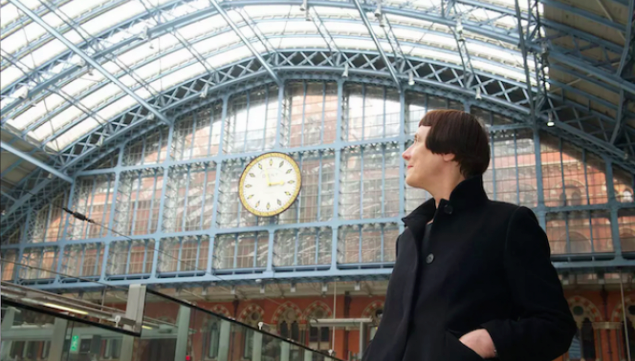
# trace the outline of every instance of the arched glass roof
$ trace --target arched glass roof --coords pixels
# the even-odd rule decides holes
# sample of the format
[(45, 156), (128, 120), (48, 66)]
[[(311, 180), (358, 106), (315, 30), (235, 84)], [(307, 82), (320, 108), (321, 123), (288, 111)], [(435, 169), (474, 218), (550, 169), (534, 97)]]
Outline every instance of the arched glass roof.
[[(238, 0), (232, 1), (200, 0), (95, 0), (7, 0), (0, 9), (1, 50), (0, 105), (3, 142), (20, 144), (21, 150), (63, 174), (71, 175), (82, 167), (82, 158), (144, 122), (171, 122), (175, 107), (192, 103), (231, 84), (263, 77), (279, 83), (297, 77), (357, 75), (392, 81), (400, 91), (432, 86), (460, 97), (469, 97), (484, 107), (497, 106), (523, 119), (575, 140), (579, 144), (611, 158), (626, 169), (635, 170), (633, 83), (633, 0), (598, 0), (596, 4), (571, 4), (554, 0), (424, 0), (416, 1), (396, 0), (374, 1), (352, 0)], [(31, 175), (14, 186), (27, 189), (37, 183), (39, 175)], [(13, 198), (20, 198), (25, 192), (11, 190)]]

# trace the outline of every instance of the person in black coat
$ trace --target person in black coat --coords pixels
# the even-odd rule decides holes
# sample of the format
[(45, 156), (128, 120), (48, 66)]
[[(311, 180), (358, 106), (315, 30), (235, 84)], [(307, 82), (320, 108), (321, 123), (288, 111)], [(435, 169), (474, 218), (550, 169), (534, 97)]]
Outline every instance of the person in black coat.
[(550, 361), (567, 352), (576, 331), (576, 325), (569, 309), (556, 271), (550, 261), (550, 249), (547, 237), (532, 211), (525, 207), (489, 200), (484, 190), (482, 176), (490, 162), (488, 135), (482, 124), (471, 114), (453, 110), (429, 111), (421, 121), (413, 143), (403, 154), (407, 166), (406, 183), (410, 186), (427, 190), (433, 197), (403, 219), (406, 228), (397, 240), (397, 259), (389, 282), (383, 316), (375, 336), (363, 356), (363, 361), (467, 361), (489, 359), (508, 361)]

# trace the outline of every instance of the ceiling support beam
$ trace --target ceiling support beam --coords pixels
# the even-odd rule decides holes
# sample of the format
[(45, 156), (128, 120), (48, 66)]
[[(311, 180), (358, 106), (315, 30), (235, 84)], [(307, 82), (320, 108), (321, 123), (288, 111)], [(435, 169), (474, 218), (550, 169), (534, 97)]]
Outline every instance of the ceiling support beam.
[(401, 92), (401, 84), (394, 68), (392, 64), (387, 57), (370, 23), (366, 14), (359, 1), (360, 0), (353, 0), (360, 14), (360, 16), (379, 52), (381, 56), (389, 71), (392, 78), (396, 84), (398, 91)]
[(80, 57), (88, 64), (98, 71), (134, 99), (134, 100), (153, 114), (167, 125), (171, 124), (171, 121), (150, 104), (140, 97), (128, 87), (121, 82), (98, 63), (64, 36), (52, 27), (30, 9), (23, 4), (18, 0), (7, 0), (23, 12), (36, 23), (42, 27)]
[(246, 37), (240, 30), (236, 24), (229, 16), (225, 10), (220, 6), (216, 0), (209, 0), (214, 7), (217, 11), (240, 38), (245, 45), (257, 59), (265, 69), (272, 77), (278, 85), (278, 86), (282, 86), (283, 84), (282, 80), (278, 76), (273, 69), (260, 53), (255, 49), (251, 43)]
[(627, 109), (627, 102), (625, 98), (624, 90), (621, 90), (619, 94), (619, 100), (617, 109), (616, 122), (610, 141), (610, 143), (614, 145), (616, 140), (619, 136), (624, 118), (625, 118), (624, 113)]
[[(634, 45), (633, 44), (634, 39), (633, 24), (635, 21), (635, 17), (633, 14), (635, 10), (635, 0), (630, 0), (629, 7), (627, 13), (631, 17), (626, 21), (628, 21), (626, 31), (624, 48), (621, 56), (619, 65), (617, 71), (617, 75), (621, 76), (624, 70), (630, 52)], [(633, 59), (630, 59), (632, 63)], [(631, 57), (635, 55), (631, 55)]]
[(18, 157), (23, 159), (28, 162), (70, 183), (73, 183), (73, 179), (67, 175), (56, 169), (46, 164), (32, 156), (23, 152), (4, 142), (0, 142), (0, 148), (1, 148)]

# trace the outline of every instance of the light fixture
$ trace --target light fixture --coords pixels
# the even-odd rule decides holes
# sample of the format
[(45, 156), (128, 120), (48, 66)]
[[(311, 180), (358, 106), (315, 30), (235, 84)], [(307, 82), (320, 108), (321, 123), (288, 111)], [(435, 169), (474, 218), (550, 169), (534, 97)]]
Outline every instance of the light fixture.
[(361, 289), (361, 284), (358, 280), (355, 284), (354, 289), (356, 291), (360, 291)]
[(260, 293), (263, 294), (265, 293), (266, 289), (264, 284), (263, 283), (260, 287)]
[(230, 294), (235, 295), (236, 293), (236, 288), (235, 286), (231, 286), (230, 290)]
[(206, 98), (208, 94), (209, 89), (209, 85), (207, 84), (205, 84), (199, 96), (201, 98)]
[(548, 120), (547, 125), (548, 127), (552, 127), (555, 126), (555, 123), (553, 119), (553, 113), (549, 112), (551, 113), (548, 113)]
[(290, 288), (290, 292), (293, 293), (297, 292), (296, 291), (296, 286), (295, 284), (291, 284)]
[(143, 325), (142, 324), (142, 328), (148, 330), (152, 330), (153, 328), (149, 326)]
[(324, 293), (328, 291), (328, 285), (327, 283), (323, 283), (322, 286), (322, 292)]
[(414, 78), (414, 74), (413, 72), (409, 72), (409, 76), (408, 85), (410, 86), (414, 86), (415, 83)]
[(153, 120), (155, 118), (155, 114), (153, 113), (149, 113), (147, 117), (148, 120)]
[(300, 10), (303, 11), (309, 10), (308, 9), (308, 0), (303, 0), (303, 2), (301, 6), (300, 5)]
[(44, 306), (57, 309), (74, 313), (83, 315), (87, 315), (89, 313), (87, 312), (60, 305), (52, 303), (44, 303), (43, 306)]
[(307, 9), (305, 12), (305, 21), (310, 22), (312, 21), (311, 15), (309, 10)]
[(383, 17), (380, 17), (379, 22), (380, 27), (382, 28), (386, 27), (387, 24), (386, 21), (385, 17), (381, 16)]
[(476, 88), (476, 92), (475, 97), (476, 100), (480, 100), (482, 99), (481, 88), (479, 87), (480, 88)]
[(374, 12), (374, 16), (379, 20), (382, 16), (382, 13), (381, 4), (378, 0), (377, 5), (377, 6)]
[(457, 19), (456, 30), (458, 34), (462, 34), (463, 32), (463, 27), (461, 19), (459, 17), (458, 21)]
[(344, 67), (344, 72), (343, 70), (342, 77), (344, 78), (348, 78), (349, 74), (349, 66), (347, 62)]
[(150, 50), (154, 50), (153, 42), (151, 40), (149, 43), (149, 48)]

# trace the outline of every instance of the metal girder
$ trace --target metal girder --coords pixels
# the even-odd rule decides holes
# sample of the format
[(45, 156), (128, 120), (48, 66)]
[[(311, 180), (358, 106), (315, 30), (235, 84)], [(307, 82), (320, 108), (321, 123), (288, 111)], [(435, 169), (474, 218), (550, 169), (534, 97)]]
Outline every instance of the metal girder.
[(282, 86), (282, 82), (278, 76), (272, 68), (260, 53), (255, 49), (251, 43), (240, 30), (234, 22), (229, 16), (223, 8), (218, 4), (216, 0), (209, 0), (210, 4), (212, 4), (217, 11), (221, 16), (230, 26), (236, 34), (241, 39), (244, 44), (258, 60), (261, 64), (275, 81), (279, 86)]
[(325, 41), (329, 49), (332, 53), (335, 52), (339, 53), (340, 51), (335, 42), (333, 38), (324, 24), (319, 15), (313, 6), (311, 6), (305, 11), (308, 11), (312, 21), (316, 26), (320, 34)]
[[(131, 70), (124, 73), (129, 75), (135, 70), (141, 68), (162, 56), (166, 56), (183, 48), (175, 47), (168, 50), (164, 53), (154, 55), (134, 65)], [(45, 122), (63, 112), (67, 107), (63, 105), (49, 112), (42, 118), (25, 129), (25, 133), (29, 132), (35, 127)], [(171, 70), (163, 72), (147, 80), (152, 81), (159, 79), (162, 76), (169, 75), (171, 71), (175, 70), (194, 63), (193, 61), (189, 61)], [(432, 49), (452, 55), (454, 52), (450, 50), (438, 49), (425, 45), (410, 42), (406, 42), (409, 46), (414, 46), (426, 49)], [(87, 91), (83, 93), (83, 96), (87, 96), (107, 85), (107, 79), (99, 83), (94, 85)], [(217, 35), (224, 34), (223, 29), (213, 33), (208, 36), (204, 36), (197, 39), (197, 41), (203, 41)], [(480, 61), (501, 67), (505, 65), (484, 58), (476, 57)], [(354, 39), (364, 39), (353, 35), (345, 36), (339, 35), (337, 36)], [(71, 126), (84, 119), (80, 118), (68, 124)], [(116, 96), (110, 100), (113, 102), (121, 98), (121, 96)], [(297, 36), (309, 36), (307, 35), (285, 35), (286, 38)], [(105, 103), (95, 110), (98, 110), (108, 105), (108, 103)], [(430, 33), (436, 33), (446, 35), (448, 33), (440, 33), (433, 31), (427, 31)], [(476, 42), (477, 44), (487, 46), (487, 43)], [(11, 113), (5, 113), (7, 117), (11, 117)], [(314, 21), (320, 19), (314, 17)], [(227, 31), (233, 31), (230, 27)], [(320, 35), (324, 36), (321, 30)], [(407, 30), (411, 27), (405, 27)], [(326, 35), (330, 36), (327, 31)], [(230, 46), (227, 50), (232, 49)], [(120, 76), (118, 73), (114, 75)], [(408, 65), (409, 69), (412, 66)], [(18, 108), (17, 112), (21, 111)], [(212, 82), (210, 85), (214, 85)]]
[(624, 112), (628, 109), (627, 104), (628, 103), (625, 98), (624, 90), (621, 90), (619, 94), (619, 99), (616, 118), (617, 121), (614, 128), (610, 139), (610, 143), (614, 145), (620, 133), (625, 116)]
[[(513, 44), (518, 44), (517, 33), (494, 27), (488, 22), (478, 22), (466, 20), (463, 27), (467, 30)], [(416, 11), (405, 6), (397, 8), (384, 7), (384, 13), (410, 17), (443, 24), (451, 26), (452, 22), (434, 13)], [(213, 14), (212, 8), (195, 12), (172, 20), (149, 30), (150, 35), (167, 31), (172, 28), (187, 24)], [(515, 17), (514, 11), (506, 8), (485, 3), (481, 3), (471, 0), (461, 0), (462, 7), (467, 5), (492, 11), (500, 12), (501, 16)], [(115, 45), (104, 44), (104, 45), (95, 44), (95, 46), (106, 49), (93, 55), (96, 59), (109, 53), (139, 43), (138, 38), (128, 38)], [(579, 38), (593, 44), (602, 44), (603, 40), (560, 24), (559, 30), (564, 33), (575, 34)], [(114, 33), (119, 29), (125, 29), (141, 21), (141, 17), (134, 18), (96, 36), (96, 41), (108, 38), (108, 34)], [(46, 74), (65, 57), (67, 53), (62, 53), (61, 55), (39, 67), (33, 72), (36, 74)], [(75, 73), (75, 67), (56, 75), (47, 75), (49, 79), (43, 85), (52, 84)], [(355, 8), (352, 4), (323, 0), (321, 1), (312, 1), (312, 5), (319, 6), (342, 7)], [(259, 0), (256, 5), (299, 4), (302, 0)], [(168, 11), (176, 7), (183, 0), (176, 0), (157, 7), (157, 12)], [(255, 5), (254, 0), (232, 1), (229, 5), (222, 2), (221, 6), (240, 6)], [(6, 106), (2, 113), (7, 114), (18, 105), (19, 100)], [(89, 44), (80, 44), (81, 47), (88, 50), (94, 46), (92, 40)], [(30, 93), (37, 94), (43, 87), (37, 85)], [(15, 85), (6, 88), (4, 93), (11, 92)], [(548, 22), (544, 21), (545, 26), (551, 27)], [(585, 56), (581, 52), (575, 56)], [(608, 45), (597, 45), (606, 48)], [(20, 84), (21, 79), (14, 84)]]
[[(633, 57), (635, 57), (633, 53), (635, 38), (635, 31), (633, 30), (635, 19), (635, 0), (630, 0), (629, 3), (627, 14), (630, 18), (628, 20), (626, 30), (625, 38), (625, 42), (621, 56), (619, 65), (616, 74), (621, 77), (627, 63), (633, 64)], [(628, 60), (630, 55), (630, 61)], [(632, 72), (632, 68), (630, 71)]]
[(171, 124), (171, 121), (158, 111), (152, 106), (139, 96), (106, 70), (99, 63), (94, 60), (47, 23), (35, 14), (34, 12), (24, 5), (18, 0), (7, 0), (19, 9), (26, 14), (36, 23), (41, 26), (81, 58), (129, 95), (137, 102), (160, 119), (167, 124)]
[(34, 157), (19, 150), (8, 144), (4, 142), (0, 141), (0, 148), (1, 148), (16, 156), (17, 156), (38, 167), (56, 176), (61, 179), (65, 180), (66, 182), (73, 183), (73, 179), (67, 175), (58, 170), (53, 168)]
[[(466, 40), (463, 35), (462, 22), (462, 15), (456, 8), (457, 5), (455, 0), (444, 0), (441, 5), (443, 6), (442, 12), (443, 16), (456, 22), (453, 26), (449, 26), (452, 33), (462, 62), (464, 74), (463, 85), (466, 88), (471, 88), (475, 77), (475, 74), (470, 55), (467, 47)], [(527, 86), (531, 87), (531, 83), (529, 81)]]
[[(422, 92), (464, 101), (506, 115), (519, 122), (527, 122), (528, 111), (526, 107), (527, 97), (524, 84), (511, 82), (505, 79), (485, 79), (483, 84), (496, 84), (501, 90), (490, 94), (484, 93), (482, 101), (474, 101), (474, 92), (460, 87), (460, 65), (450, 64), (413, 57), (408, 57), (419, 80), (413, 91)], [(276, 64), (276, 70), (288, 74), (285, 79), (332, 80), (340, 78), (342, 63), (351, 63), (351, 81), (361, 81), (379, 85), (390, 86), (394, 83), (385, 71), (375, 70), (371, 65), (382, 56), (376, 52), (361, 51), (333, 54), (324, 49), (290, 49), (279, 54), (281, 58)], [(66, 148), (57, 158), (55, 164), (72, 174), (109, 155), (112, 147), (128, 137), (137, 136), (150, 128), (159, 126), (141, 113), (142, 108), (137, 106), (127, 110), (102, 127), (93, 130)], [(266, 83), (266, 71), (255, 58), (235, 62), (217, 70), (221, 74), (205, 74), (166, 90), (154, 100), (161, 99), (162, 111), (180, 117), (204, 104), (199, 96), (202, 84), (218, 77), (217, 85), (209, 89), (210, 94), (217, 92), (227, 93), (234, 89)], [(564, 119), (562, 124), (546, 130), (568, 138), (572, 142), (595, 153), (611, 157), (615, 164), (635, 172), (635, 162), (625, 159), (622, 151), (599, 139), (567, 124), (568, 119)], [(3, 219), (3, 229), (8, 229), (27, 213), (29, 207), (37, 204), (38, 199), (31, 200), (28, 193), (21, 191), (26, 184), (34, 185), (44, 193), (51, 194), (63, 184), (40, 175), (46, 172), (36, 172), (23, 182), (12, 196), (20, 200)], [(556, 97), (550, 101), (555, 109), (573, 109), (564, 113), (583, 119), (591, 116), (607, 123), (607, 129), (614, 119), (600, 114), (587, 114), (586, 106), (573, 103)], [(628, 128), (624, 128), (627, 132), (635, 134)], [(451, 77), (450, 81), (441, 79)]]
[[(528, 91), (530, 95), (529, 103), (531, 120), (532, 122), (536, 122), (537, 119), (536, 114), (536, 108), (535, 97), (533, 96), (533, 92), (531, 92), (531, 80), (530, 71), (527, 58), (528, 58), (528, 54), (526, 42), (531, 40), (525, 37), (525, 31), (523, 30), (521, 12), (519, 2), (521, 0), (515, 0), (515, 6), (517, 21), (517, 27), (519, 35), (521, 52), (522, 52), (524, 70), (525, 74)], [(529, 31), (530, 24), (529, 20), (527, 26)], [(541, 81), (540, 78), (536, 80)], [(539, 83), (539, 87), (541, 86)]]
[(401, 91), (401, 84), (392, 63), (388, 58), (385, 53), (366, 15), (365, 11), (360, 4), (359, 0), (353, 0), (354, 3), (366, 28), (383, 60), (390, 73), (391, 76), (395, 82), (397, 88), (400, 93)]
[(565, 11), (580, 16), (597, 23), (611, 28), (623, 33), (625, 32), (625, 27), (621, 24), (611, 21), (603, 17), (576, 7), (571, 6), (559, 1), (555, 0), (539, 0), (542, 4)]

